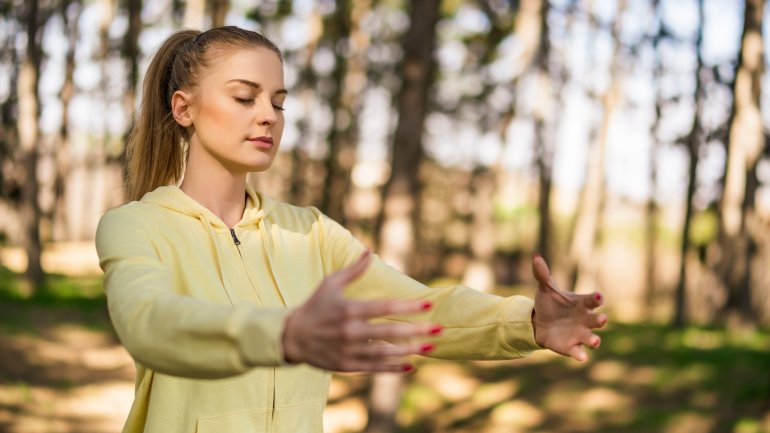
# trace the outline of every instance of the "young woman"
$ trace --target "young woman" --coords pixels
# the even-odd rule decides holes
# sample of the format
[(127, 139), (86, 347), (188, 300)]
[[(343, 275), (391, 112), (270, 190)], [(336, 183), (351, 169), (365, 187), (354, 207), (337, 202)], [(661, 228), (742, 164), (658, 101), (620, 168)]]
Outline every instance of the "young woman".
[(524, 297), (501, 298), (460, 286), (432, 290), (389, 267), (341, 227), (314, 208), (301, 208), (278, 202), (252, 189), (246, 182), (247, 173), (269, 169), (277, 153), (284, 125), (283, 106), (286, 96), (280, 51), (261, 34), (233, 27), (222, 27), (203, 32), (184, 30), (170, 36), (155, 55), (145, 77), (142, 107), (128, 143), (128, 184), (131, 202), (106, 213), (100, 221), (96, 241), (111, 318), (120, 339), (137, 363), (136, 396), (123, 432), (241, 433), (246, 432), (320, 432), (331, 371), (406, 372), (413, 368), (403, 360), (409, 355), (422, 354), (451, 359), (512, 359), (544, 347), (580, 360), (587, 359), (583, 346), (598, 347), (600, 340), (590, 329), (602, 327), (608, 318), (592, 311), (602, 303), (600, 294), (576, 295), (556, 288), (541, 257), (534, 258), (534, 271), (540, 285), (534, 301)]

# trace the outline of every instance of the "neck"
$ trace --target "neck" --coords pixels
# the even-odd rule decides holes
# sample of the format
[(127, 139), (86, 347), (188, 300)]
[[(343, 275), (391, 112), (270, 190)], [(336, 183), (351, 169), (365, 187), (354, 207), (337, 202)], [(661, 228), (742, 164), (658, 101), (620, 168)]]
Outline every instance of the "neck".
[(229, 227), (234, 227), (242, 218), (246, 203), (246, 172), (232, 172), (219, 163), (212, 163), (213, 158), (206, 158), (191, 152), (187, 163), (184, 178), (179, 188), (218, 217)]

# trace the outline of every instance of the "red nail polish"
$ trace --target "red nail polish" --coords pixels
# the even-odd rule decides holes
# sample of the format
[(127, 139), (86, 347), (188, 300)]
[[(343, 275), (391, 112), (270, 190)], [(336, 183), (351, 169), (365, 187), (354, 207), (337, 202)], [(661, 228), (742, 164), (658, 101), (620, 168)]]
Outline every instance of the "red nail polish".
[(596, 292), (595, 299), (596, 301), (600, 301), (602, 298), (601, 294), (597, 293)]
[(412, 365), (406, 364), (404, 365), (402, 365), (401, 370), (406, 373), (414, 370), (414, 368)]
[(441, 333), (442, 329), (442, 327), (440, 326), (435, 326), (430, 330), (430, 334), (433, 335), (437, 335)]
[(427, 301), (423, 303), (421, 308), (426, 311), (431, 309), (432, 307), (432, 303)]
[(434, 350), (435, 346), (433, 344), (427, 343), (422, 345), (420, 350), (422, 353), (426, 353), (431, 351)]

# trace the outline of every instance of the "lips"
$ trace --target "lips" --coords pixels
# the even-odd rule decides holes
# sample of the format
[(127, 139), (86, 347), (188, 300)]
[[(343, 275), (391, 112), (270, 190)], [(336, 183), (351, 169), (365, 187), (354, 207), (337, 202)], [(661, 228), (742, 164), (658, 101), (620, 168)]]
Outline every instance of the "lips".
[(273, 147), (273, 141), (272, 137), (264, 136), (260, 136), (262, 137), (251, 137), (247, 139), (249, 141), (253, 143), (258, 147), (266, 149), (269, 149)]

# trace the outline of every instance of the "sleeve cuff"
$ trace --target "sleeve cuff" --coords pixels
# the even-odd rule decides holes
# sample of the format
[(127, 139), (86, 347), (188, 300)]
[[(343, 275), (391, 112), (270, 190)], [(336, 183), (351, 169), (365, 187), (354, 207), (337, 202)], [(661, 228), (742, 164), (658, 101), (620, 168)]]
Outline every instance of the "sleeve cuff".
[(501, 318), (500, 335), (501, 344), (516, 357), (524, 357), (529, 355), (536, 350), (542, 349), (542, 347), (536, 343), (534, 336), (534, 329), (532, 321), (532, 314), (534, 307), (534, 300), (523, 296), (511, 296), (508, 300)]
[(286, 319), (291, 310), (277, 309), (260, 309), (254, 306), (248, 305), (237, 308), (231, 324), (231, 335), (235, 339), (242, 364), (247, 367), (266, 366), (277, 366), (286, 365), (283, 352), (282, 337)]

